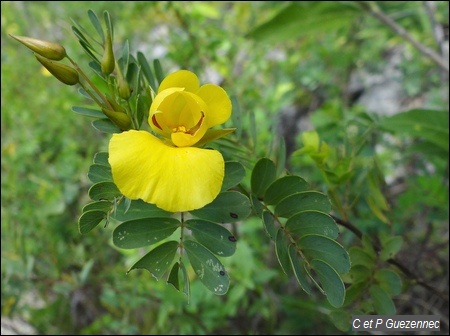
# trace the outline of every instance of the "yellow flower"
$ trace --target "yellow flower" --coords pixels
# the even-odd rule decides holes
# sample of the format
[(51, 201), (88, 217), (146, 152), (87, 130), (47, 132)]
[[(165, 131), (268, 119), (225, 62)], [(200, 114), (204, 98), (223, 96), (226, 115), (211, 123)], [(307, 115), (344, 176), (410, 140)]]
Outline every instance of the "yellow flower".
[(217, 85), (207, 84), (200, 87), (198, 77), (188, 70), (181, 70), (167, 76), (162, 82), (150, 108), (148, 121), (153, 131), (163, 138), (158, 138), (148, 132), (132, 130), (112, 136), (109, 146), (109, 161), (114, 181), (122, 194), (131, 199), (141, 199), (148, 203), (152, 203), (165, 210), (172, 212), (188, 211), (201, 208), (214, 200), (220, 192), (224, 176), (224, 160), (219, 151), (199, 148), (207, 142), (224, 136), (235, 129), (214, 130), (210, 128), (228, 121), (231, 114), (231, 102), (225, 91)]

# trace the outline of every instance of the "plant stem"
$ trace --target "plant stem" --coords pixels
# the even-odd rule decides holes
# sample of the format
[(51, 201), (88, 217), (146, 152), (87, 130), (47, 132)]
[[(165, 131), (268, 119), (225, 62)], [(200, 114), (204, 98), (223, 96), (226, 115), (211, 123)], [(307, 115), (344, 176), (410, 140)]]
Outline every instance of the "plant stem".
[(441, 56), (431, 49), (427, 47), (413, 38), (404, 28), (399, 25), (381, 10), (375, 2), (357, 1), (356, 3), (364, 10), (368, 12), (377, 19), (383, 23), (387, 26), (397, 34), (409, 42), (421, 53), (436, 63), (440, 67), (447, 72), (449, 72), (449, 66), (447, 62)]

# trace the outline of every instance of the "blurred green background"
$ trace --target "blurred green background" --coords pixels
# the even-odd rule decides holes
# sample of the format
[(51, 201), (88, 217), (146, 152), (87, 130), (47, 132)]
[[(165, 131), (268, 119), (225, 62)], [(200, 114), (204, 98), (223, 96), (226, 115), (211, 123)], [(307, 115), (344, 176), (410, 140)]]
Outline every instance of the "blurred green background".
[[(341, 15), (329, 15), (339, 9), (329, 2), (306, 2), (301, 9), (297, 24), (283, 26), (282, 15), (289, 21), (288, 3), (272, 1), (262, 2), (90, 2), (2, 1), (1, 6), (1, 105), (2, 168), (1, 173), (2, 317), (20, 317), (42, 334), (306, 334), (337, 333), (336, 327), (328, 319), (329, 306), (322, 296), (309, 297), (300, 291), (294, 280), (288, 278), (280, 271), (273, 249), (257, 218), (251, 217), (237, 228), (240, 238), (236, 255), (225, 261), (231, 275), (231, 288), (225, 297), (214, 296), (193, 280), (190, 305), (186, 304), (185, 297), (163, 281), (156, 282), (147, 272), (125, 273), (140, 252), (118, 250), (111, 244), (111, 228), (98, 228), (83, 236), (78, 233), (77, 222), (82, 207), (88, 202), (88, 169), (96, 152), (106, 151), (109, 137), (91, 128), (90, 120), (71, 112), (71, 106), (83, 104), (83, 99), (74, 87), (66, 87), (45, 72), (29, 51), (6, 34), (29, 36), (62, 43), (72, 57), (88, 72), (87, 59), (71, 31), (72, 19), (88, 26), (87, 10), (92, 8), (99, 16), (105, 9), (111, 13), (115, 27), (116, 51), (127, 38), (132, 52), (142, 51), (150, 59), (159, 58), (166, 73), (179, 68), (189, 69), (199, 74), (201, 81), (219, 84), (238, 101), (242, 115), (242, 138), (246, 139), (250, 163), (263, 156), (277, 156), (273, 151), (280, 135), (284, 137), (289, 154), (301, 147), (300, 131), (321, 129), (320, 137), (332, 145), (346, 138), (347, 128), (361, 111), (384, 115), (414, 108), (429, 108), (448, 111), (448, 75), (389, 29), (357, 8), (343, 11)], [(404, 140), (385, 139), (379, 134), (368, 155), (374, 155), (376, 145), (387, 144), (380, 156), (380, 167), (388, 181), (403, 182), (389, 187), (399, 187), (390, 213), (394, 226), (388, 229), (406, 237), (406, 257), (416, 245), (431, 261), (423, 265), (423, 255), (408, 261), (411, 266), (424, 267), (424, 274), (439, 287), (448, 286), (448, 204), (448, 152), (407, 153)], [(432, 23), (422, 2), (395, 2), (380, 2), (380, 6), (416, 39), (437, 50)], [(288, 161), (288, 167), (321, 191), (327, 188), (312, 161), (297, 157)], [(357, 209), (358, 221), (363, 232), (376, 231), (385, 224), (366, 206)], [(444, 27), (448, 45), (448, 2), (437, 1), (433, 18)], [(397, 303), (401, 313), (414, 295), (421, 297), (425, 306), (431, 304), (425, 292), (407, 288)], [(373, 90), (393, 84), (389, 97), (366, 95)], [(262, 25), (279, 13), (282, 18), (271, 25)], [(343, 234), (344, 245), (354, 243), (353, 237)], [(255, 117), (256, 133), (251, 135), (251, 114)], [(439, 300), (436, 311), (446, 313)], [(371, 105), (371, 96), (382, 105)], [(415, 313), (432, 314), (425, 308)], [(415, 225), (418, 217), (424, 225)]]

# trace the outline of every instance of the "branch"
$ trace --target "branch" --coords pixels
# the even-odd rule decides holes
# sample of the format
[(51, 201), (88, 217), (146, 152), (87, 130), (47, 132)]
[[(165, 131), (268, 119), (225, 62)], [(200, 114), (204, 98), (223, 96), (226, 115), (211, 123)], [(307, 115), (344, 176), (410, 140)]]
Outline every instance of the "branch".
[[(432, 286), (426, 281), (421, 278), (400, 261), (392, 258), (387, 260), (388, 263), (395, 266), (406, 276), (410, 279), (414, 281), (419, 285), (425, 288), (447, 302), (449, 302), (449, 293), (438, 289)], [(362, 239), (363, 234), (355, 225), (348, 221), (346, 221), (333, 215), (330, 216), (339, 224), (350, 230), (353, 233), (360, 239)], [(380, 244), (372, 242), (372, 245), (376, 252), (381, 250)]]
[(434, 61), (440, 67), (447, 72), (449, 72), (449, 66), (447, 62), (437, 53), (431, 49), (422, 44), (413, 38), (404, 28), (399, 25), (381, 10), (377, 5), (373, 3), (369, 3), (365, 1), (356, 1), (357, 4), (364, 10), (368, 12), (373, 16), (393, 30), (397, 34), (402, 37), (409, 42), (420, 52), (427, 57)]

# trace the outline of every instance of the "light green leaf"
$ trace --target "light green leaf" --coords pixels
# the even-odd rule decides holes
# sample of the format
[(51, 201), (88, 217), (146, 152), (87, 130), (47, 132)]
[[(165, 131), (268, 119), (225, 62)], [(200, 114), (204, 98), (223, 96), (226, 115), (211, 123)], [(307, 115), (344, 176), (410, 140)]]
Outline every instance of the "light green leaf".
[(106, 181), (113, 182), (112, 174), (111, 172), (111, 168), (108, 166), (96, 164), (94, 164), (90, 166), (88, 173), (88, 177), (91, 182), (95, 183), (102, 182)]
[(117, 207), (116, 212), (110, 216), (120, 221), (125, 221), (134, 219), (138, 219), (154, 217), (169, 217), (173, 214), (159, 208), (153, 204), (147, 203), (141, 200), (132, 200), (128, 207), (126, 206), (125, 202), (121, 202)]
[(336, 327), (338, 329), (343, 332), (348, 333), (352, 327), (351, 322), (351, 317), (352, 317), (348, 312), (340, 310), (335, 310), (337, 311), (332, 311), (329, 315), (331, 321)]
[(364, 266), (369, 269), (373, 268), (375, 262), (375, 258), (367, 253), (366, 251), (359, 247), (354, 246), (349, 249), (349, 253), (352, 264), (352, 267), (358, 265)]
[(105, 213), (105, 214), (109, 212), (113, 206), (113, 205), (111, 202), (107, 201), (95, 201), (97, 202), (93, 202), (89, 203), (82, 208), (82, 211), (83, 213), (88, 211), (95, 210), (100, 211)]
[(289, 176), (285, 176), (274, 181), (267, 189), (264, 198), (265, 203), (270, 204), (276, 204), (286, 197), (291, 195), (295, 193), (306, 191), (308, 187), (308, 183), (302, 178), (298, 176), (291, 175)]
[(110, 182), (99, 182), (93, 185), (92, 185), (88, 192), (90, 198), (93, 200), (99, 201), (104, 199), (112, 201), (113, 200), (121, 195), (120, 191), (119, 191), (114, 183)]
[(105, 38), (104, 34), (100, 21), (95, 13), (90, 8), (88, 11), (88, 15), (90, 20), (92, 24), (95, 28), (101, 39), (102, 43), (105, 43)]
[(207, 249), (198, 243), (187, 239), (184, 243), (184, 247), (191, 263), (192, 267), (200, 280), (210, 291), (217, 295), (224, 295), (228, 291), (229, 285), (229, 278), (222, 263)]
[(334, 240), (322, 235), (305, 235), (298, 240), (298, 245), (304, 255), (309, 259), (317, 259), (322, 260), (328, 264), (341, 274), (347, 273), (350, 269), (350, 259), (348, 254), (342, 246)]
[(98, 210), (91, 210), (84, 212), (80, 217), (78, 223), (79, 231), (82, 235), (87, 233), (97, 226), (101, 221), (105, 219), (107, 215), (105, 212)]
[(413, 137), (418, 137), (431, 142), (440, 148), (448, 152), (449, 150), (449, 115), (448, 111), (443, 111), (420, 109), (414, 109), (409, 111), (408, 111), (383, 118), (380, 123), (380, 127), (390, 132), (403, 134)]
[(377, 285), (372, 285), (369, 290), (373, 303), (375, 310), (378, 315), (392, 315), (396, 314), (396, 310), (395, 305), (390, 296), (384, 289)]
[(104, 118), (105, 116), (103, 112), (99, 110), (88, 108), (87, 107), (73, 106), (72, 109), (72, 111), (78, 114), (83, 115), (89, 117), (100, 118)]
[(331, 212), (331, 205), (328, 198), (325, 194), (319, 192), (311, 191), (306, 191), (304, 192), (296, 193), (287, 197), (283, 199), (276, 205), (275, 210), (275, 214), (280, 217), (288, 218), (292, 216), (297, 213), (308, 210), (315, 210), (327, 213)]
[(335, 31), (341, 28), (348, 28), (359, 13), (357, 7), (353, 6), (348, 2), (332, 2), (294, 2), (289, 4), (271, 19), (253, 29), (247, 36), (259, 42), (277, 42), (294, 39), (304, 35), (310, 36), (324, 32)]
[(274, 162), (267, 158), (262, 158), (256, 163), (251, 175), (251, 188), (253, 193), (258, 197), (263, 197), (266, 190), (269, 185), (275, 180), (276, 176), (276, 168)]
[(296, 250), (295, 245), (291, 244), (288, 249), (288, 253), (290, 262), (296, 278), (298, 282), (301, 287), (307, 294), (311, 295), (311, 287), (308, 281), (309, 276), (306, 272), (305, 268), (305, 264), (303, 260)]
[(164, 274), (168, 269), (174, 258), (178, 248), (179, 244), (177, 241), (168, 241), (158, 246), (148, 253), (142, 258), (139, 260), (129, 269), (127, 273), (135, 269), (145, 269), (149, 271), (158, 281)]
[(235, 186), (240, 183), (243, 178), (244, 178), (246, 173), (244, 167), (239, 162), (233, 161), (227, 161), (229, 162), (225, 162), (225, 174), (223, 182), (221, 191), (225, 191)]
[(180, 222), (176, 219), (172, 218), (145, 218), (143, 219), (137, 219), (124, 222), (116, 227), (113, 232), (113, 244), (120, 248), (127, 249), (137, 248), (154, 244), (168, 237), (180, 226)]
[(297, 236), (303, 236), (309, 234), (318, 234), (326, 236), (333, 239), (337, 238), (339, 234), (339, 230), (335, 222), (331, 216), (322, 212), (314, 210), (308, 210), (296, 214), (288, 219), (285, 226), (286, 230), (293, 234)]
[(280, 228), (277, 232), (275, 242), (276, 255), (279, 262), (285, 274), (289, 275), (292, 273), (291, 266), (291, 262), (289, 256), (288, 248), (291, 243), (287, 238), (282, 229)]
[(376, 271), (374, 276), (381, 288), (383, 288), (388, 294), (393, 295), (397, 295), (401, 293), (402, 286), (402, 282), (400, 276), (395, 272), (391, 270), (387, 269), (380, 269)]
[(219, 194), (217, 198), (213, 202), (198, 210), (191, 211), (191, 214), (196, 217), (218, 223), (227, 223), (234, 222), (245, 219), (251, 213), (251, 207), (249, 199), (241, 193), (236, 191), (227, 191)]
[(194, 237), (198, 242), (207, 248), (216, 255), (226, 257), (233, 255), (236, 249), (236, 239), (229, 230), (213, 222), (202, 220), (191, 219), (186, 221), (185, 224), (187, 229), (191, 230)]
[(342, 306), (344, 302), (345, 298), (345, 287), (339, 275), (333, 267), (327, 263), (321, 260), (312, 260), (310, 264), (314, 270), (318, 277), (320, 282), (329, 302), (333, 307), (338, 308)]
[(403, 242), (403, 238), (400, 236), (392, 236), (394, 237), (390, 237), (383, 239), (382, 237), (381, 240), (382, 249), (380, 255), (380, 256), (382, 260), (387, 260), (393, 258), (401, 249)]
[(121, 132), (120, 128), (108, 119), (104, 118), (105, 119), (99, 119), (95, 120), (92, 122), (92, 126), (99, 131), (110, 134), (116, 133), (120, 133)]

